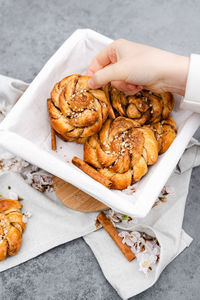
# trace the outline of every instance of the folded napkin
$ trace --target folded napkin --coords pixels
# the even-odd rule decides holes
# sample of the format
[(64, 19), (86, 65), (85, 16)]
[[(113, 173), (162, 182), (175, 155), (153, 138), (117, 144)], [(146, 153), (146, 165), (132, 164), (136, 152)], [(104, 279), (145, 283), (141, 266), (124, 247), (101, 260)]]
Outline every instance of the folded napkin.
[[(10, 172), (3, 173), (0, 177), (0, 193), (6, 197), (9, 196), (9, 191), (8, 186), (22, 198), (23, 211), (29, 211), (32, 215), (28, 221), (27, 228), (23, 236), (23, 244), (19, 252), (16, 256), (10, 257), (0, 263), (0, 272), (24, 262), (56, 246), (82, 236), (86, 242), (91, 248), (95, 255), (106, 278), (122, 298), (126, 299), (139, 293), (145, 290), (154, 284), (165, 267), (181, 252), (190, 245), (192, 239), (183, 231), (182, 226), (186, 199), (188, 191), (192, 168), (200, 164), (200, 145), (197, 141), (192, 140), (180, 161), (177, 168), (168, 181), (166, 185), (171, 190), (167, 198), (167, 202), (162, 202), (155, 206), (145, 218), (141, 219), (136, 219), (131, 222), (116, 223), (116, 227), (120, 230), (141, 231), (157, 238), (161, 247), (160, 259), (156, 267), (145, 276), (138, 268), (138, 263), (136, 259), (130, 263), (126, 260), (120, 251), (108, 235), (103, 229), (96, 230), (95, 223), (97, 213), (83, 213), (74, 211), (64, 206), (54, 193), (43, 194), (30, 187), (24, 180), (21, 175)], [(5, 77), (0, 75), (0, 112), (3, 116), (6, 112), (6, 109), (16, 102), (28, 85), (21, 81)], [(1, 149), (1, 152), (6, 150)]]
[[(140, 272), (138, 272), (138, 265), (136, 261), (130, 263), (125, 260), (105, 231), (101, 230), (91, 233), (84, 237), (84, 239), (91, 248), (95, 255), (100, 265), (105, 276), (110, 283), (117, 291), (120, 296), (124, 299), (134, 296), (150, 287), (156, 282), (164, 268), (180, 253), (191, 244), (192, 238), (186, 234), (182, 228), (183, 219), (185, 206), (191, 174), (192, 163), (196, 160), (200, 161), (200, 150), (199, 145), (193, 145), (183, 156), (181, 161), (188, 170), (183, 173), (174, 173), (167, 182), (166, 186), (170, 188), (171, 193), (167, 197), (167, 202), (161, 203), (152, 209), (145, 219), (135, 219), (135, 225), (128, 225), (128, 222), (125, 226), (119, 225), (115, 225), (120, 229), (135, 231), (145, 232), (152, 236), (156, 236), (157, 239), (161, 247), (160, 260), (155, 269), (149, 272), (147, 276)], [(185, 161), (190, 152), (190, 160)], [(198, 153), (198, 159), (196, 156)]]

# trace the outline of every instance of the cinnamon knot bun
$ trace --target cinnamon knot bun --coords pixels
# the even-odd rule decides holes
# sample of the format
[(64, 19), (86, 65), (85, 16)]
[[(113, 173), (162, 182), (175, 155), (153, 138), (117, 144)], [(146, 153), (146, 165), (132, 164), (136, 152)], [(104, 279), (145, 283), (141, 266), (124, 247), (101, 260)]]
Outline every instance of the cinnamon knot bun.
[(0, 199), (0, 261), (5, 259), (8, 255), (13, 256), (11, 255), (16, 255), (20, 248), (22, 243), (22, 233), (24, 232), (26, 225), (23, 221), (23, 216), (20, 210), (22, 208), (22, 204), (19, 202), (14, 200), (8, 199)]
[(152, 129), (147, 127), (141, 127), (139, 123), (131, 119), (119, 117), (114, 120), (107, 119), (99, 133), (89, 138), (84, 147), (84, 161), (95, 167), (100, 173), (110, 179), (112, 183), (112, 188), (121, 190), (138, 181), (147, 173), (148, 166), (156, 163), (158, 156), (158, 145)]
[(163, 119), (167, 119), (174, 106), (174, 98), (172, 94), (168, 92), (166, 92), (159, 94), (153, 93), (144, 89), (133, 96), (127, 96), (122, 92), (114, 88), (110, 85), (106, 85), (105, 92), (108, 98), (109, 97), (113, 107), (119, 115), (133, 119), (139, 122), (141, 125), (146, 124), (154, 123), (158, 122)]
[(112, 108), (103, 90), (99, 89), (97, 90), (93, 90), (88, 87), (88, 81), (90, 77), (77, 74), (74, 74), (63, 79), (55, 85), (51, 93), (51, 99), (48, 99), (48, 109), (51, 125), (60, 137), (67, 141), (75, 141), (79, 143), (84, 143), (87, 139), (89, 137), (96, 133), (100, 130), (108, 115), (113, 116)]
[(160, 122), (155, 123), (150, 125), (150, 126), (154, 131), (154, 133), (158, 143), (158, 148), (159, 154), (161, 154), (167, 151), (170, 145), (171, 145), (175, 138), (177, 134), (177, 127), (175, 122), (171, 116), (169, 116), (169, 118)]

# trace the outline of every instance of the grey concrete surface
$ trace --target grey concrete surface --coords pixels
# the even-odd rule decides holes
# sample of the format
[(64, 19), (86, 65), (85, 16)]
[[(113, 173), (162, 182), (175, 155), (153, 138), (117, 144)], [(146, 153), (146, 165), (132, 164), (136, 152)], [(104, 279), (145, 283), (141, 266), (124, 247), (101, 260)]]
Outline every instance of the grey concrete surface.
[[(200, 52), (200, 1), (172, 0), (147, 0), (135, 1), (127, 0), (119, 1), (71, 0), (67, 1), (59, 0), (55, 1), (45, 0), (0, 0), (0, 74), (11, 76), (30, 82), (37, 74), (48, 59), (71, 33), (78, 28), (91, 28), (114, 39), (121, 37), (139, 42), (148, 44), (185, 55)], [(81, 238), (60, 246), (21, 265), (0, 274), (0, 300), (27, 299), (108, 299), (113, 300), (120, 299), (114, 290), (106, 281), (91, 251)], [(193, 244), (179, 256), (165, 269), (155, 286), (134, 298), (138, 300), (162, 299), (167, 300), (180, 299), (185, 300), (200, 299), (199, 289), (200, 275), (200, 202), (199, 196), (200, 182), (200, 169), (196, 168), (193, 172), (187, 203), (183, 227), (194, 239)], [(195, 136), (200, 139), (200, 130)]]

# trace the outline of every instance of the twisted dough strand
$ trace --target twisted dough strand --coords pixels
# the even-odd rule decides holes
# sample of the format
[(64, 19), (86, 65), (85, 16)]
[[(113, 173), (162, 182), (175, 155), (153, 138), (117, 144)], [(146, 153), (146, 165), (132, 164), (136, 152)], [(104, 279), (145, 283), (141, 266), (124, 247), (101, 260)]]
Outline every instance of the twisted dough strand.
[(109, 85), (106, 85), (105, 92), (108, 98), (109, 96), (113, 107), (117, 111), (119, 115), (133, 119), (137, 121), (142, 125), (145, 124), (149, 124), (158, 122), (163, 119), (167, 119), (174, 106), (174, 98), (172, 94), (168, 92), (158, 94), (145, 90), (140, 91), (136, 95), (132, 96), (127, 96), (122, 92), (114, 88)]
[(26, 225), (23, 221), (23, 216), (20, 210), (22, 207), (21, 203), (17, 201), (9, 199), (5, 199), (4, 198), (0, 199), (0, 261), (5, 259), (8, 255), (16, 255), (19, 250), (21, 246), (22, 242), (22, 234), (25, 230)]
[(88, 87), (88, 81), (90, 77), (77, 74), (74, 74), (65, 78), (55, 85), (51, 93), (51, 99), (48, 99), (48, 108), (51, 125), (58, 134), (66, 141), (75, 141), (79, 143), (84, 143), (90, 135), (91, 136), (100, 130), (108, 115), (114, 117), (113, 111), (108, 99), (107, 99), (103, 90), (93, 90)]
[(175, 122), (171, 116), (169, 116), (169, 118), (160, 122), (150, 125), (150, 126), (154, 131), (155, 136), (158, 143), (158, 146), (159, 154), (162, 154), (167, 151), (170, 145), (171, 145), (175, 138), (177, 134), (177, 127)]
[(97, 134), (91, 137), (84, 145), (84, 160), (93, 166), (102, 174), (111, 180), (113, 189), (124, 189), (135, 182), (139, 181), (147, 172), (148, 166), (153, 164), (157, 161), (158, 155), (158, 144), (151, 128), (142, 128), (138, 122), (124, 117), (119, 117), (114, 120), (108, 119), (103, 126), (102, 130)]

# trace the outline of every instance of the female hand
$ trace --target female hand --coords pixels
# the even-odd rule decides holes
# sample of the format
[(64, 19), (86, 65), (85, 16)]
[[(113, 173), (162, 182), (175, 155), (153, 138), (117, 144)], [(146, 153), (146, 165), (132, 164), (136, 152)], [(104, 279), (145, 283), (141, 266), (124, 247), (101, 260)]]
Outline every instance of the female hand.
[(167, 91), (177, 93), (181, 95), (185, 95), (185, 89), (189, 65), (189, 57), (182, 56), (155, 48), (121, 39), (119, 39), (110, 44), (107, 48), (103, 49), (93, 60), (88, 70), (87, 74), (93, 77), (89, 80), (89, 85), (92, 89), (101, 87), (110, 82), (113, 86), (129, 95), (135, 93), (144, 88), (159, 93)]

